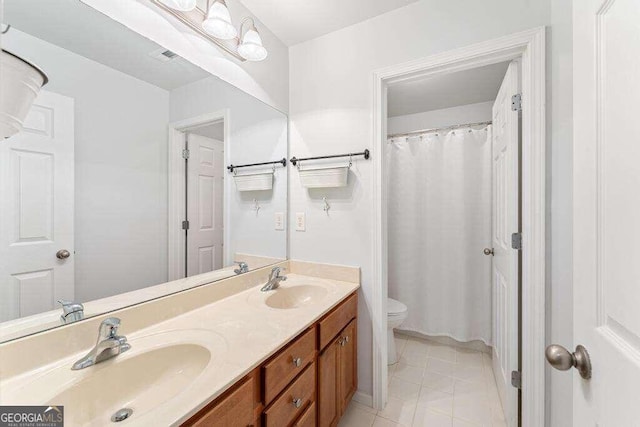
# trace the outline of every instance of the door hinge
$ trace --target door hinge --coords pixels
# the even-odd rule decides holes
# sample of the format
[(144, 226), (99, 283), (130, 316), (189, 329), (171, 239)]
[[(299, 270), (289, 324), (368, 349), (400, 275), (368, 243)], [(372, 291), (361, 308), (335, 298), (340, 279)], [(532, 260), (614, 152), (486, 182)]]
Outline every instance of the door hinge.
[(182, 156), (185, 160), (189, 159), (190, 155), (190, 150), (188, 149), (183, 149), (182, 152)]
[(511, 374), (511, 385), (517, 389), (521, 389), (522, 385), (521, 372), (519, 371), (512, 371)]
[(521, 94), (516, 94), (512, 96), (511, 101), (511, 110), (514, 111), (522, 111), (522, 98)]
[(512, 233), (511, 243), (512, 249), (521, 250), (522, 250), (522, 233), (518, 232), (519, 233)]
[(188, 220), (186, 220), (182, 222), (182, 229), (185, 230), (189, 230), (190, 224)]

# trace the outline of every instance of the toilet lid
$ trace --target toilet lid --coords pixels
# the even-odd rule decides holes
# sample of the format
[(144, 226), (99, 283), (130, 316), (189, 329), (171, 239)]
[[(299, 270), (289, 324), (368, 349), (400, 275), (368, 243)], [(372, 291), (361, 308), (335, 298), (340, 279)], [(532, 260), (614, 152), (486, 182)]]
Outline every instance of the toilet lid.
[(387, 298), (387, 307), (388, 315), (392, 316), (394, 315), (398, 315), (407, 312), (407, 306), (399, 301), (395, 300), (391, 298)]

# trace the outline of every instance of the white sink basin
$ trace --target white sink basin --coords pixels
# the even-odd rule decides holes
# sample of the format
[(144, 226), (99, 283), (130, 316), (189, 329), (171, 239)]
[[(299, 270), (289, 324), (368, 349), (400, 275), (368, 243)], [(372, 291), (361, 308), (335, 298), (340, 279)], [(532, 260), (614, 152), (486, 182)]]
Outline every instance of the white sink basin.
[(72, 360), (66, 361), (50, 369), (25, 378), (15, 388), (5, 390), (1, 404), (16, 404), (23, 403), (57, 406), (64, 406), (65, 425), (82, 426), (112, 425), (111, 416), (125, 407), (132, 410), (131, 416), (117, 425), (146, 425), (146, 416), (157, 416), (157, 410), (169, 410), (176, 405), (175, 412), (180, 413), (185, 401), (192, 401), (202, 396), (190, 395), (199, 389), (206, 388), (211, 364), (215, 361), (216, 353), (227, 350), (226, 340), (217, 334), (201, 330), (175, 330), (130, 339), (131, 349), (113, 358), (81, 370), (71, 370)]
[(124, 360), (120, 363), (115, 363), (107, 369), (103, 369), (71, 386), (52, 398), (47, 404), (65, 406), (65, 422), (69, 425), (95, 425), (96, 420), (99, 424), (107, 424), (114, 413), (123, 408), (133, 409), (130, 419), (135, 419), (172, 399), (197, 378), (207, 366), (211, 358), (211, 352), (202, 346), (190, 344), (178, 344), (145, 352)]
[(289, 287), (276, 289), (275, 293), (266, 298), (265, 303), (269, 307), (281, 309), (290, 309), (302, 307), (314, 304), (322, 300), (328, 293), (327, 289), (321, 286), (309, 285), (298, 285)]

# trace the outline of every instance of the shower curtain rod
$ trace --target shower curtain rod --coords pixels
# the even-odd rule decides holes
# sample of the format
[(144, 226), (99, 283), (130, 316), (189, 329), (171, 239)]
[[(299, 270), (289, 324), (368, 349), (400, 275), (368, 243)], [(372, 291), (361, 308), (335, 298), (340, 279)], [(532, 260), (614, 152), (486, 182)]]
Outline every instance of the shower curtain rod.
[(405, 137), (408, 136), (434, 132), (439, 131), (451, 130), (468, 127), (477, 126), (488, 125), (492, 124), (492, 121), (485, 121), (483, 122), (479, 122), (464, 124), (455, 125), (444, 127), (437, 128), (425, 129), (403, 133), (392, 134), (387, 136), (387, 138)]

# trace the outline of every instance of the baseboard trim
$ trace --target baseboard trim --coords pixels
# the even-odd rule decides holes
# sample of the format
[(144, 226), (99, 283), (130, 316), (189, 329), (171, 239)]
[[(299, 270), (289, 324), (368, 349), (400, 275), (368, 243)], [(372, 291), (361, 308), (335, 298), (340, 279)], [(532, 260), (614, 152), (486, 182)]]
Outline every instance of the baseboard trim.
[(354, 394), (352, 399), (358, 403), (359, 403), (363, 405), (368, 406), (373, 408), (373, 396), (359, 391), (356, 391)]

